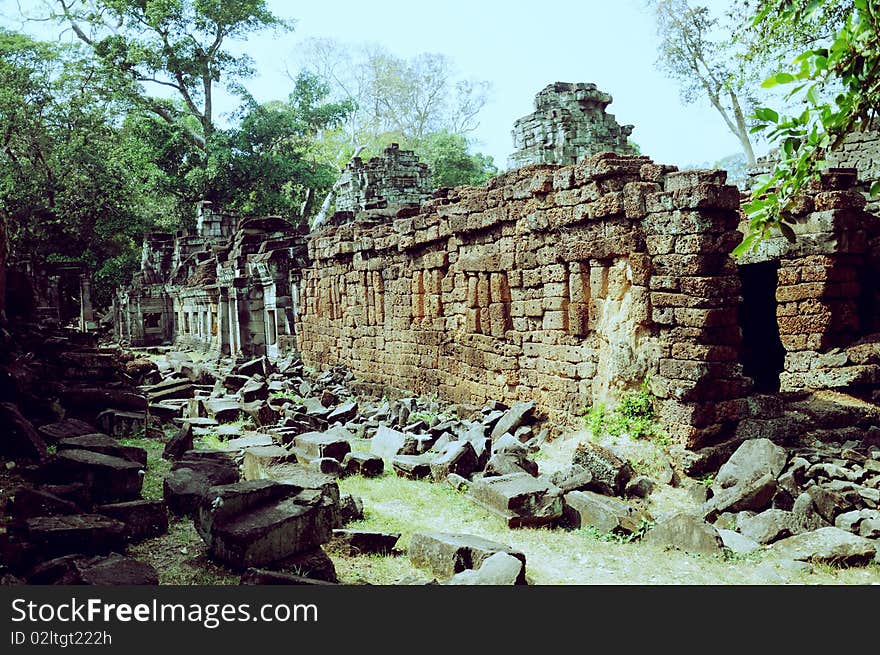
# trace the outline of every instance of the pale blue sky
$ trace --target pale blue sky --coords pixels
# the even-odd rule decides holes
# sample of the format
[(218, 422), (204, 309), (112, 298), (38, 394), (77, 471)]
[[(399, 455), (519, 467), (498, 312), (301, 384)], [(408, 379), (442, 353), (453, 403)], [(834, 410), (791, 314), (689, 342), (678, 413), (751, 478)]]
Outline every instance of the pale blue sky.
[[(472, 134), (480, 150), (491, 155), (503, 169), (512, 148), (511, 130), (514, 120), (532, 111), (535, 93), (554, 81), (593, 82), (615, 98), (609, 109), (621, 124), (634, 124), (633, 140), (657, 162), (684, 165), (711, 162), (738, 151), (738, 143), (706, 101), (682, 106), (677, 85), (663, 76), (655, 67), (657, 40), (652, 16), (644, 10), (642, 0), (547, 0), (449, 0), (422, 4), (411, 0), (313, 1), (268, 0), (274, 13), (297, 21), (294, 32), (256, 36), (242, 46), (254, 60), (259, 75), (246, 85), (260, 101), (286, 97), (291, 85), (285, 71), (296, 64), (297, 43), (309, 37), (330, 37), (345, 42), (376, 42), (399, 57), (434, 51), (451, 57), (462, 76), (488, 80), (493, 84), (490, 100), (480, 116), (480, 127)], [(8, 20), (16, 5), (13, 0), (0, 0), (7, 26), (21, 28)], [(30, 24), (25, 28), (46, 38), (45, 25)], [(40, 2), (21, 0), (22, 7), (38, 7)], [(716, 0), (708, 0), (711, 7), (727, 4)], [(221, 102), (220, 112), (234, 108)]]

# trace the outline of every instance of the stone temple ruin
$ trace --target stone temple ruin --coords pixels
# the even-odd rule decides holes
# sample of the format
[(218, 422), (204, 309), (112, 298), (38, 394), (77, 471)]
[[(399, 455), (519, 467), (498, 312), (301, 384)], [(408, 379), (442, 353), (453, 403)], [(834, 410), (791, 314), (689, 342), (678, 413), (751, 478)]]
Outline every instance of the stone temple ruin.
[[(337, 477), (382, 475), (390, 467), (398, 477), (444, 482), (512, 527), (586, 528), (710, 556), (770, 547), (781, 559), (852, 566), (876, 561), (880, 536), (880, 306), (877, 295), (879, 218), (865, 210), (865, 174), (846, 166), (872, 157), (852, 148), (799, 200), (795, 243), (773, 238), (737, 261), (729, 254), (741, 237), (740, 193), (719, 170), (678, 170), (629, 153), (615, 152), (602, 140), (601, 151), (560, 162), (526, 164), (481, 186), (430, 191), (429, 172), (411, 153), (393, 146), (369, 162), (354, 159), (344, 174), (339, 212), (310, 235), (278, 217), (244, 217), (202, 203), (194, 232), (146, 235), (140, 273), (117, 296), (112, 315), (117, 344), (99, 344), (95, 332), (51, 331), (39, 323), (0, 335), (11, 348), (0, 360), (0, 422), (7, 427), (0, 454), (27, 462), (8, 502), (0, 538), (0, 582), (15, 584), (156, 584), (161, 578), (138, 543), (169, 532), (169, 514), (191, 519), (209, 558), (244, 584), (309, 584), (339, 581), (325, 544), (352, 554), (389, 554), (402, 534), (345, 528), (364, 516), (362, 500), (341, 492)], [(409, 535), (409, 562), (448, 584), (526, 584), (526, 552), (472, 535), (415, 531)], [(670, 448), (638, 439), (580, 438), (567, 466), (555, 467), (533, 459), (551, 431), (571, 424), (585, 405), (610, 404), (646, 381)], [(32, 313), (67, 323), (78, 310), (86, 328), (81, 270), (47, 267)], [(145, 482), (157, 473), (146, 449), (119, 440), (136, 435), (164, 443), (161, 500)], [(684, 486), (694, 506), (669, 515), (657, 485)], [(151, 360), (118, 344), (154, 347)], [(710, 487), (689, 477), (717, 471)], [(557, 84), (562, 104), (576, 86)], [(650, 447), (651, 470), (636, 453)]]
[[(345, 171), (340, 211), (330, 224), (307, 237), (279, 218), (244, 218), (202, 207), (197, 234), (147, 236), (142, 271), (129, 288), (120, 291), (114, 312), (117, 337), (133, 345), (168, 343), (197, 347), (233, 357), (274, 356), (296, 350), (310, 366), (345, 365), (371, 390), (432, 393), (460, 402), (535, 400), (547, 415), (564, 418), (595, 402), (614, 402), (621, 392), (648, 378), (664, 425), (681, 444), (693, 449), (722, 442), (744, 432), (760, 432), (769, 417), (748, 400), (752, 391), (793, 391), (848, 388), (869, 394), (880, 385), (880, 357), (870, 335), (878, 327), (875, 239), (877, 218), (865, 212), (865, 197), (852, 189), (857, 177), (846, 169), (832, 169), (801, 203), (797, 244), (774, 238), (738, 263), (729, 254), (741, 237), (740, 195), (720, 171), (680, 171), (628, 153), (628, 133), (603, 112), (610, 99), (590, 85), (554, 84), (539, 92), (536, 115), (519, 120), (515, 132), (537, 134), (530, 126), (551, 124), (563, 136), (539, 156), (555, 162), (527, 165), (499, 176), (480, 188), (459, 187), (427, 199), (428, 170), (409, 153), (393, 146), (367, 164), (355, 158)], [(536, 141), (518, 137), (520, 162), (538, 156)], [(571, 104), (589, 108), (591, 129), (574, 119)]]
[(574, 164), (591, 155), (606, 151), (614, 152), (622, 155), (635, 154), (635, 150), (627, 140), (633, 129), (633, 125), (619, 126), (613, 115), (606, 113), (606, 108), (612, 101), (611, 95), (598, 90), (595, 84), (574, 84), (557, 82), (544, 88), (535, 98), (535, 112), (516, 121), (512, 132), (515, 151), (509, 161), (509, 169), (517, 168), (531, 164)]

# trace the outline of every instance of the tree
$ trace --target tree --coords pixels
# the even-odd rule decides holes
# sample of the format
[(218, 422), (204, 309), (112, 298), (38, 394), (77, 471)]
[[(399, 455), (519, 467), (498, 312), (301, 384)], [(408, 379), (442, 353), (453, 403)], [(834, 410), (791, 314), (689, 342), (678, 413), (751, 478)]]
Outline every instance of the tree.
[(79, 261), (96, 271), (96, 303), (107, 303), (112, 288), (134, 258), (135, 243), (144, 228), (141, 206), (144, 192), (138, 185), (126, 143), (116, 127), (127, 105), (114, 92), (112, 81), (77, 49), (39, 42), (20, 34), (0, 29), (0, 213), (13, 258), (29, 258), (38, 263), (48, 261)]
[[(433, 135), (445, 134), (465, 137), (479, 125), (477, 118), (488, 98), (489, 82), (457, 78), (451, 60), (443, 55), (426, 53), (407, 59), (398, 57), (376, 46), (350, 46), (331, 39), (309, 39), (300, 48), (302, 65), (330, 85), (332, 99), (351, 102), (352, 110), (341, 129), (321, 133), (325, 159), (334, 163), (339, 173), (354, 156), (379, 156), (389, 143), (395, 142), (426, 157), (425, 147), (437, 148), (437, 141), (432, 142)], [(465, 168), (457, 174), (462, 180), (473, 175), (474, 167), (490, 169), (493, 165), (478, 153), (455, 159)], [(338, 185), (334, 185), (324, 199), (312, 227), (320, 225), (330, 211)], [(453, 160), (447, 159), (447, 169)]]
[(658, 65), (667, 75), (681, 84), (682, 101), (689, 103), (702, 96), (708, 99), (729, 130), (738, 139), (749, 166), (756, 163), (747, 117), (753, 99), (749, 91), (749, 82), (743, 68), (736, 66), (730, 35), (718, 35), (718, 20), (712, 16), (708, 8), (700, 6), (691, 7), (686, 0), (652, 0), (660, 39)]
[[(240, 39), (268, 28), (288, 28), (292, 25), (275, 16), (267, 9), (265, 0), (238, 0), (221, 2), (213, 0), (57, 0), (55, 18), (68, 25), (82, 42), (88, 45), (100, 63), (120, 80), (118, 86), (129, 90), (132, 100), (184, 134), (194, 147), (208, 157), (213, 146), (212, 138), (216, 131), (214, 112), (215, 85), (224, 79), (227, 89), (241, 95), (246, 93), (240, 81), (254, 74), (248, 55), (234, 55), (227, 46), (229, 40)], [(180, 103), (175, 103), (147, 93), (147, 88), (170, 90)]]
[[(768, 107), (757, 108), (755, 115), (759, 122), (754, 129), (767, 132), (769, 139), (779, 144), (780, 160), (769, 175), (762, 178), (752, 191), (752, 201), (744, 208), (749, 217), (749, 233), (735, 252), (743, 252), (754, 246), (775, 227), (790, 240), (795, 239), (791, 209), (807, 184), (817, 179), (824, 164), (825, 153), (839, 147), (845, 136), (870, 123), (880, 112), (880, 0), (860, 0), (827, 3), (797, 0), (761, 0), (752, 23), (755, 30), (769, 39), (781, 31), (805, 32), (810, 26), (837, 18), (839, 27), (830, 39), (815, 39), (810, 47), (794, 58), (789, 69), (778, 72), (763, 82), (766, 88), (783, 85), (790, 89), (786, 98), (798, 100), (803, 110), (797, 115), (788, 116)], [(880, 182), (871, 188), (872, 195), (880, 192)]]
[(433, 184), (437, 187), (452, 187), (462, 185), (476, 186), (484, 183), (490, 178), (498, 174), (498, 170), (491, 157), (478, 153), (469, 155), (467, 141), (463, 135), (452, 133), (444, 130), (428, 136), (423, 142), (418, 151), (421, 159), (430, 166)]

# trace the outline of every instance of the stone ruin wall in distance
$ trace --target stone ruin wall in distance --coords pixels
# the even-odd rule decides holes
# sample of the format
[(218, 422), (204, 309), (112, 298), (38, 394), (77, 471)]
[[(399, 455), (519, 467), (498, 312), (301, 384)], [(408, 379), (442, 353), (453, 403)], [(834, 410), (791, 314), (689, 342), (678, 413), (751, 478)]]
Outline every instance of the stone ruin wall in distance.
[(390, 388), (472, 403), (534, 399), (549, 418), (568, 423), (587, 405), (613, 398), (647, 378), (659, 399), (659, 417), (673, 438), (692, 448), (724, 439), (745, 414), (749, 385), (738, 362), (740, 331), (737, 323), (740, 283), (730, 252), (742, 236), (737, 232), (739, 191), (726, 183), (724, 171), (681, 171), (652, 163), (648, 158), (600, 153), (574, 166), (532, 165), (501, 175), (482, 188), (459, 187), (424, 203), (416, 215), (395, 219), (371, 218), (367, 211), (351, 222), (322, 228), (309, 243), (310, 266), (303, 270), (297, 344), (305, 361), (318, 367), (342, 362), (378, 393)]

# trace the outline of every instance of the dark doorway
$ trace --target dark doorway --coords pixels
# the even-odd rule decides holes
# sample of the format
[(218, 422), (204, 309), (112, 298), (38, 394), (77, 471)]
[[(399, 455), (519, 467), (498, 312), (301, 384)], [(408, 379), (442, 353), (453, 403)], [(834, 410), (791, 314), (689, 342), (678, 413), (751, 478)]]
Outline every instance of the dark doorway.
[(742, 360), (744, 374), (754, 380), (756, 392), (770, 393), (778, 391), (780, 385), (779, 376), (784, 367), (785, 351), (780, 338), (776, 312), (777, 303), (776, 296), (779, 263), (771, 261), (738, 266), (742, 287), (742, 295), (743, 301), (739, 309), (739, 323), (742, 330)]

